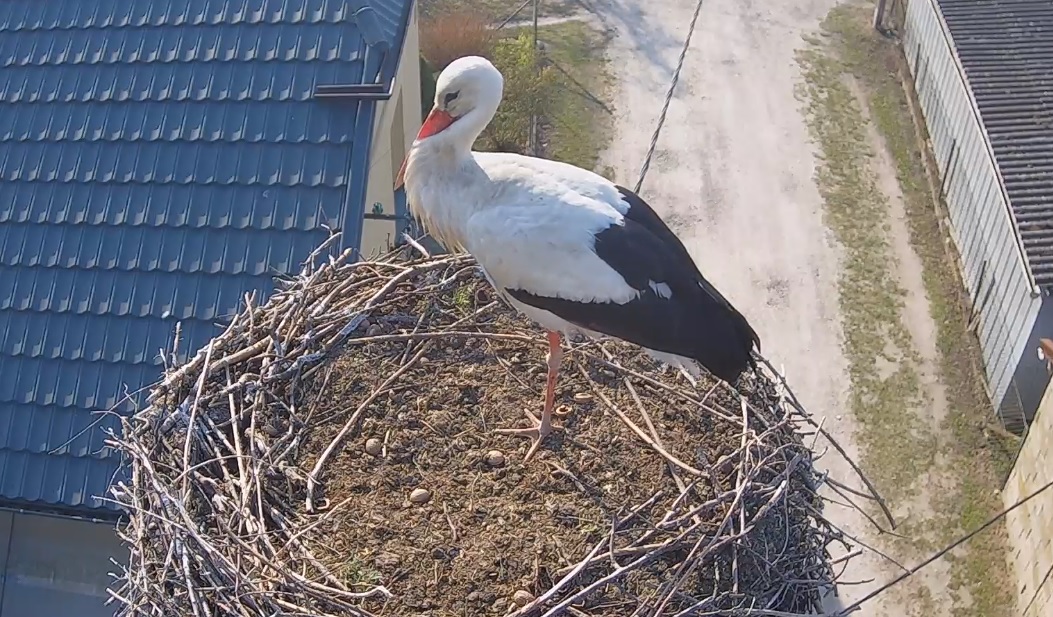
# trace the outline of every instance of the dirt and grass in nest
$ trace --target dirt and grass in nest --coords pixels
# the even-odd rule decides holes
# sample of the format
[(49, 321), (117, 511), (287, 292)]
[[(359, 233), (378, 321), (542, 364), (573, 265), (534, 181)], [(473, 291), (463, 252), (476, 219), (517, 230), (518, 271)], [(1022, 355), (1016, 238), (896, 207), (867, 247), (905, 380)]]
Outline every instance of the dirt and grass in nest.
[[(561, 614), (620, 617), (669, 595), (668, 610), (713, 596), (712, 607), (740, 605), (778, 592), (785, 608), (805, 609), (816, 584), (803, 580), (823, 573), (823, 539), (812, 522), (822, 507), (813, 491), (810, 457), (791, 424), (778, 427), (756, 419), (748, 452), (744, 463), (741, 401), (729, 387), (712, 383), (690, 388), (685, 379), (624, 344), (605, 343), (621, 367), (637, 374), (626, 387), (627, 371), (606, 365), (600, 345), (588, 345), (592, 358), (568, 350), (557, 391), (555, 421), (561, 426), (528, 461), (526, 439), (495, 433), (494, 428), (526, 425), (525, 411), (540, 414), (546, 369), (543, 334), (501, 305), (485, 310), (495, 299), (488, 284), (476, 279), (446, 295), (420, 297), (418, 305), (360, 324), (361, 335), (379, 342), (353, 344), (306, 388), (324, 389), (323, 404), (312, 410), (312, 430), (303, 450), (309, 463), (335, 439), (345, 423), (398, 368), (411, 364), (385, 393), (368, 406), (324, 469), (324, 496), (333, 511), (325, 517), (324, 540), (312, 549), (351, 590), (383, 585), (393, 596), (362, 600), (362, 608), (376, 615), (507, 615), (547, 591), (600, 545), (599, 558), (552, 600), (561, 601), (621, 567), (636, 564), (628, 574), (584, 594)], [(437, 337), (409, 346), (399, 333), (434, 329), (436, 316), (447, 324), (471, 318), (472, 327), (505, 334), (508, 338)], [(740, 482), (749, 482), (739, 505), (750, 528), (744, 540), (737, 521), (722, 527)], [(749, 401), (772, 410), (776, 398), (770, 384), (755, 387)], [(800, 567), (800, 580), (789, 587), (765, 573)], [(668, 543), (694, 519), (699, 539)], [(665, 449), (663, 454), (632, 430), (618, 412)], [(694, 572), (682, 565), (711, 551)], [(766, 560), (780, 552), (787, 556), (774, 567)], [(771, 438), (782, 445), (768, 451)]]

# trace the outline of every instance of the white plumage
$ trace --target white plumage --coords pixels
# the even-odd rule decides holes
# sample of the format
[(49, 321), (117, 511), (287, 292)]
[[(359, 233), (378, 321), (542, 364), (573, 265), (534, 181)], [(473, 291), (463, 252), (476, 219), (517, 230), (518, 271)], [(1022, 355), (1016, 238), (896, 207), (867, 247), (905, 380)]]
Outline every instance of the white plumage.
[(466, 57), (451, 63), (438, 78), (435, 106), (420, 130), (395, 183), (405, 183), (410, 209), (434, 238), (450, 249), (472, 253), (493, 286), (512, 306), (549, 331), (549, 374), (544, 411), (540, 420), (529, 414), (536, 426), (502, 432), (523, 433), (535, 439), (530, 455), (552, 427), (550, 417), (561, 354), (559, 333), (615, 336), (639, 344), (655, 357), (698, 375), (697, 361), (729, 382), (752, 364), (751, 349), (760, 342), (748, 323), (701, 275), (678, 239), (641, 198), (595, 173), (565, 163), (512, 154), (471, 152), (471, 145), (492, 118), (502, 98), (503, 78), (484, 58)]

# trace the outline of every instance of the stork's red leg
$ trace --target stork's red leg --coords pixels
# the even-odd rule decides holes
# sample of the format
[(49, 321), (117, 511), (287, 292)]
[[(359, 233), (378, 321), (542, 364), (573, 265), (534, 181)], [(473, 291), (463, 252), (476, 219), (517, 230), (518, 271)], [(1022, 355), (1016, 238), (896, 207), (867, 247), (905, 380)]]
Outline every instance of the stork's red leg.
[(561, 335), (557, 332), (548, 331), (547, 335), (549, 346), (547, 361), (548, 370), (544, 404), (542, 415), (540, 420), (530, 412), (525, 413), (535, 425), (527, 428), (505, 429), (496, 429), (497, 433), (514, 434), (530, 438), (534, 441), (523, 460), (528, 460), (537, 450), (542, 440), (555, 428), (552, 423), (552, 414), (554, 406), (556, 385), (563, 354), (561, 346)]
[(561, 346), (561, 337), (559, 333), (549, 331), (547, 335), (549, 346), (547, 358), (547, 382), (544, 407), (540, 425), (540, 430), (543, 436), (551, 431), (551, 417), (554, 406), (555, 390), (563, 354)]

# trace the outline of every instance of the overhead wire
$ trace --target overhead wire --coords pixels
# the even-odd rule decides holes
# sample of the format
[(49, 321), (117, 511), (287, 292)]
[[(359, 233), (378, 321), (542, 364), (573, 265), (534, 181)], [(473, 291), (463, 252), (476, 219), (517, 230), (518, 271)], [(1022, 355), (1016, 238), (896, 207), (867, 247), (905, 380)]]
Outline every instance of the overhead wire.
[(652, 135), (651, 141), (641, 169), (639, 178), (635, 186), (634, 192), (639, 194), (648, 171), (663, 127), (666, 120), (668, 109), (673, 98), (686, 57), (696, 26), (704, 0), (698, 0), (696, 4), (686, 37), (664, 101), (656, 127)]
[[(922, 562), (883, 585), (847, 607), (835, 613), (832, 617), (843, 617), (858, 610), (864, 604), (907, 579), (998, 522), (1012, 512), (1038, 496), (1053, 488), (1053, 480), (995, 515), (978, 528), (966, 534)], [(634, 191), (639, 194), (651, 164), (658, 141), (667, 118), (667, 113), (675, 92), (697, 23), (704, 0), (698, 0), (689, 27), (677, 64), (672, 76), (655, 129), (652, 136)], [(783, 375), (774, 369), (771, 363), (758, 352), (754, 352), (755, 356), (771, 370), (787, 393), (790, 399), (799, 412), (804, 412), (803, 408), (790, 389)], [(1052, 566), (1042, 581), (1043, 586), (1053, 575)], [(879, 502), (884, 507), (883, 501), (872, 486), (867, 482), (869, 488), (873, 491)], [(891, 514), (885, 507), (885, 511), (891, 521)], [(1033, 597), (1029, 606), (1035, 601)]]
[(992, 517), (981, 526), (965, 535), (934, 554), (922, 562), (843, 609), (835, 613), (830, 617), (844, 617), (859, 609), (863, 604), (869, 601), (910, 577), (956, 548), (960, 546), (998, 522), (1010, 513), (1053, 487), (1053, 480), (1023, 498)]

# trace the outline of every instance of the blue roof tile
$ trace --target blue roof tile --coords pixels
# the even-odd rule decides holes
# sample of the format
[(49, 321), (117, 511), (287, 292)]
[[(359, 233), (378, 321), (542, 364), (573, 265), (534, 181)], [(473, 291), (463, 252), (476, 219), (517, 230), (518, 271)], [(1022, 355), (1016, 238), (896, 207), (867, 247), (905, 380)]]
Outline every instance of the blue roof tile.
[(134, 393), (158, 379), (179, 323), (181, 359), (204, 345), (239, 307), (247, 293), (270, 294), (275, 274), (293, 271), (332, 229), (348, 228), (350, 238), (357, 236), (353, 213), (361, 212), (374, 110), (372, 101), (314, 99), (316, 85), (384, 83), (399, 51), (410, 0), (81, 0), (8, 0), (0, 3), (0, 95), (5, 121), (0, 127), (0, 503), (100, 516), (114, 515), (114, 506), (98, 499), (119, 469), (118, 458), (105, 444), (106, 431), (119, 429), (118, 419), (104, 410), (129, 411)]
[[(0, 32), (19, 32), (97, 29), (101, 28), (114, 29), (130, 27), (216, 25), (228, 26), (289, 23), (302, 25), (351, 22), (363, 3), (341, 0), (289, 0), (277, 2), (273, 0), (170, 0), (164, 2), (147, 2), (129, 3), (124, 0), (94, 0), (71, 5), (66, 3), (9, 1), (0, 4)], [(375, 0), (368, 3), (375, 7), (404, 4), (387, 0)]]
[(6, 223), (0, 239), (0, 266), (49, 267), (126, 271), (249, 274), (265, 274), (269, 271), (289, 272), (302, 260), (297, 249), (306, 238), (321, 242), (327, 235), (323, 228), (295, 233), (279, 229), (196, 227), (159, 227), (120, 225), (86, 225)]
[[(41, 183), (15, 181), (0, 183), (0, 223), (30, 223), (110, 225), (160, 227), (173, 227), (296, 230), (307, 231), (323, 225), (338, 227), (345, 193), (341, 187), (295, 187), (248, 185), (151, 184), (142, 186), (111, 183)], [(92, 204), (102, 201), (113, 205), (107, 209), (92, 208)]]
[[(212, 320), (225, 318), (225, 307), (238, 306), (246, 291), (257, 288), (260, 274), (214, 274), (206, 276), (180, 272), (155, 272), (60, 268), (0, 268), (0, 311), (41, 312), (56, 314), (74, 314), (111, 315), (123, 317), (151, 317), (175, 320), (201, 319)], [(204, 296), (213, 297), (209, 291), (218, 286), (218, 291), (209, 305), (203, 306), (199, 299)], [(118, 304), (114, 302), (115, 290), (121, 290), (130, 301)]]
[(73, 407), (21, 405), (13, 408), (11, 413), (0, 416), (0, 438), (13, 445), (13, 451), (41, 454), (53, 453), (81, 457), (104, 458), (110, 454), (105, 442), (107, 429), (118, 429), (117, 416), (101, 414), (93, 416)]
[(56, 65), (13, 67), (4, 69), (5, 79), (0, 89), (0, 102), (10, 103), (31, 102), (41, 103), (64, 102), (133, 102), (156, 101), (191, 102), (210, 101), (309, 101), (315, 85), (335, 83), (360, 83), (362, 67), (354, 62), (318, 62), (319, 66), (308, 69), (306, 61), (286, 62), (251, 61), (247, 62), (175, 63), (151, 65), (151, 75), (144, 75), (141, 66), (124, 64), (104, 65), (88, 65), (91, 70), (75, 79), (68, 72), (82, 67)]
[(346, 184), (349, 161), (349, 149), (346, 143), (307, 143), (247, 144), (224, 142), (113, 142), (70, 140), (82, 145), (74, 149), (68, 146), (69, 142), (24, 142), (5, 148), (0, 157), (0, 182), (9, 181), (132, 183), (217, 184), (305, 186), (342, 186)]
[(379, 23), (384, 35), (388, 40), (393, 41), (400, 36), (404, 18), (403, 12), (406, 10), (406, 3), (395, 1), (381, 1), (371, 3), (372, 7), (375, 11)]
[(74, 30), (58, 38), (53, 30), (17, 31), (8, 35), (0, 45), (0, 67), (89, 65), (100, 66), (143, 62), (160, 63), (179, 63), (249, 61), (262, 62), (274, 61), (295, 62), (357, 60), (360, 52), (357, 45), (348, 43), (348, 26), (342, 23), (322, 23), (305, 30), (302, 24), (246, 24), (229, 26), (219, 29), (212, 25), (172, 26), (116, 29), (106, 38), (98, 37), (95, 30)]
[(30, 504), (37, 503), (52, 504), (60, 510), (79, 511), (114, 508), (111, 504), (104, 502), (99, 496), (109, 497), (108, 486), (118, 472), (119, 460), (115, 455), (100, 459), (67, 455), (6, 450), (0, 450), (0, 469), (6, 470), (0, 478), (0, 495), (18, 495), (18, 501)]
[[(112, 314), (98, 315), (70, 315), (59, 313), (29, 311), (10, 314), (5, 331), (0, 331), (0, 354), (16, 358), (62, 359), (118, 363), (159, 365), (161, 348), (171, 346), (175, 320), (152, 317), (131, 318)], [(194, 327), (193, 335), (202, 330), (205, 334), (215, 333), (215, 327), (207, 319), (182, 320), (182, 329)], [(151, 343), (160, 343), (157, 347), (152, 347)]]
[(0, 127), (0, 142), (50, 142), (87, 139), (105, 142), (178, 142), (183, 141), (257, 143), (349, 143), (353, 136), (351, 124), (333, 124), (333, 111), (308, 101), (290, 107), (289, 102), (271, 101), (228, 101), (182, 103), (147, 101), (133, 107), (121, 102), (57, 103), (47, 106), (31, 103), (10, 103), (4, 108), (14, 122)]

